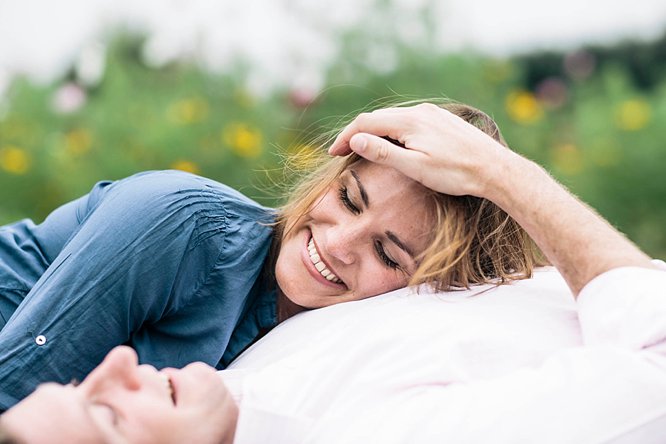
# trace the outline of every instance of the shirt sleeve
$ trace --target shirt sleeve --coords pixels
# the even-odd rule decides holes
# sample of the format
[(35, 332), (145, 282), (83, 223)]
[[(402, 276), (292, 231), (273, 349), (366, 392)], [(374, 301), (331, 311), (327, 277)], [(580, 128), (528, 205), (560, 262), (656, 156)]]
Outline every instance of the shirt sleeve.
[(496, 444), (564, 443), (661, 444), (666, 433), (666, 373), (641, 352), (605, 347), (582, 347), (565, 350), (550, 357), (540, 367), (520, 369), (498, 378), (467, 383), (439, 384), (407, 386), (392, 390), (361, 392), (343, 408), (332, 409), (313, 426), (298, 442), (325, 444), (372, 442), (391, 444), (445, 442), (472, 444), (491, 441)]
[(649, 349), (666, 357), (666, 273), (663, 261), (655, 261), (655, 265), (660, 268), (651, 269), (634, 267), (624, 267), (611, 270), (596, 277), (584, 287), (578, 298), (578, 312), (584, 344), (588, 346), (604, 345), (637, 350)]

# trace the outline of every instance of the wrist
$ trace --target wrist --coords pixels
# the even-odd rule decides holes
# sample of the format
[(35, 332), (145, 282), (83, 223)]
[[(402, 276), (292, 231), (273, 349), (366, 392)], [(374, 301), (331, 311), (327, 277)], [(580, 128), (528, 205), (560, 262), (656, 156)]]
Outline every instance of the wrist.
[(511, 202), (527, 188), (532, 177), (544, 171), (537, 164), (506, 148), (502, 147), (502, 149), (497, 151), (497, 155), (490, 161), (485, 163), (486, 171), (483, 171), (481, 176), (486, 178), (479, 196), (489, 200), (501, 207), (506, 211), (510, 210)]

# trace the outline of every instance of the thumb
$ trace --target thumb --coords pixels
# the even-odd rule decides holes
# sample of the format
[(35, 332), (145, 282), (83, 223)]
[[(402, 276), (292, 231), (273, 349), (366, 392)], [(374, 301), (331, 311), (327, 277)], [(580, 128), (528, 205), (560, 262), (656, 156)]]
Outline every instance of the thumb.
[(392, 167), (401, 170), (410, 160), (411, 151), (390, 142), (384, 138), (365, 133), (357, 133), (350, 139), (349, 144), (350, 148), (356, 153), (362, 157), (372, 162)]

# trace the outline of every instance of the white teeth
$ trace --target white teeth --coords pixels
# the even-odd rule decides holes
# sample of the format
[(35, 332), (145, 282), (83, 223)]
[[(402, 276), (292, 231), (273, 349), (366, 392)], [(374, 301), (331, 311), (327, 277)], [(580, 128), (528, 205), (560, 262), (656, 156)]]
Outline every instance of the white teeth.
[(314, 240), (311, 238), (308, 244), (308, 249), (311, 260), (315, 267), (320, 273), (324, 277), (331, 282), (340, 283), (342, 282), (336, 275), (331, 272), (321, 260), (321, 258), (316, 249), (314, 244)]

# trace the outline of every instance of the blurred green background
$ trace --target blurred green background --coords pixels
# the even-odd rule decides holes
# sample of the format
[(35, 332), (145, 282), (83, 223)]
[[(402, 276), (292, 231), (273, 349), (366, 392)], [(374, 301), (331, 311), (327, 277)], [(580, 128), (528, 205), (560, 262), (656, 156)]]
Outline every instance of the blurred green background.
[(433, 97), (446, 97), (477, 106), (496, 118), (511, 148), (543, 164), (551, 173), (654, 257), (666, 257), (666, 36), (653, 42), (624, 42), (563, 52), (536, 52), (503, 58), (472, 53), (446, 54), (423, 47), (397, 45), (391, 69), (373, 70), (368, 65), (368, 47), (358, 46), (353, 35), (347, 36), (344, 50), (326, 74), (326, 87), (321, 91), (279, 89), (257, 97), (245, 88), (243, 64), (230, 74), (211, 74), (194, 63), (180, 62), (156, 68), (147, 67), (140, 55), (142, 37), (120, 32), (106, 50), (104, 75), (93, 85), (84, 85), (74, 72), (49, 85), (36, 85), (20, 78), (13, 82), (0, 109), (0, 225), (27, 217), (40, 220), (58, 205), (86, 193), (97, 180), (120, 178), (141, 170), (173, 168), (194, 172), (222, 181), (269, 205), (275, 205), (279, 194), (266, 177), (280, 178), (281, 155), (305, 148), (310, 137), (335, 127), (358, 112), (384, 102)]

